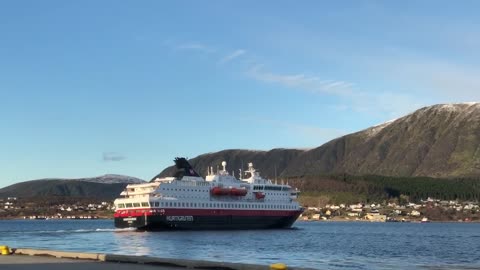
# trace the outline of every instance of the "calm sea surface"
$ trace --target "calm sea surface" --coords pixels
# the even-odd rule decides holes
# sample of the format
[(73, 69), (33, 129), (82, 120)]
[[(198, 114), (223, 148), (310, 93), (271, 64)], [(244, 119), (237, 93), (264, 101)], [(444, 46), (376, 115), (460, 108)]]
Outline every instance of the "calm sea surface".
[(141, 232), (114, 229), (112, 220), (17, 220), (13, 221), (0, 221), (0, 243), (15, 247), (26, 247), (62, 250), (156, 256), (161, 257), (197, 259), (265, 264), (282, 261), (288, 265), (324, 269), (480, 269), (480, 224), (456, 223), (434, 223), (420, 224), (408, 223), (304, 222), (296, 222), (293, 229), (285, 230), (239, 231), (191, 231), (169, 232)]

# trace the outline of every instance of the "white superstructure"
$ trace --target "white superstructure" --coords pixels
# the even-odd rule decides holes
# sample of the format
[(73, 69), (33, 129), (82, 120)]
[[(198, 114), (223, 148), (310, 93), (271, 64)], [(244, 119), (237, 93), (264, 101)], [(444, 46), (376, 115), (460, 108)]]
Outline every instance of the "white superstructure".
[[(115, 200), (116, 210), (141, 209), (150, 208), (153, 212), (157, 209), (170, 208), (233, 209), (291, 210), (300, 210), (301, 206), (296, 200), (299, 192), (288, 185), (278, 185), (260, 176), (251, 163), (245, 173), (250, 177), (243, 179), (238, 179), (228, 173), (225, 160), (222, 164), (223, 169), (214, 173), (213, 168), (209, 168), (208, 173), (205, 179), (196, 174), (192, 175), (188, 173), (179, 177), (156, 178), (152, 182), (143, 184), (129, 184), (121, 194), (122, 197)], [(188, 167), (184, 170), (193, 170)]]

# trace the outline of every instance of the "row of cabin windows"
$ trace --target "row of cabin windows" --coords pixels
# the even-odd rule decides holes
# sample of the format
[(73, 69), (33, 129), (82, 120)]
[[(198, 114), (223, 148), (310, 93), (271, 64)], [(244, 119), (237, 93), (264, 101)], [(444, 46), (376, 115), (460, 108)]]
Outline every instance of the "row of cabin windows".
[(149, 207), (149, 203), (147, 202), (143, 202), (139, 203), (128, 203), (122, 204), (124, 203), (118, 204), (118, 208), (124, 208), (141, 207)]
[(204, 190), (190, 189), (170, 188), (162, 188), (163, 190), (172, 191), (185, 191), (200, 192), (209, 192), (209, 190)]
[(268, 190), (279, 191), (283, 191), (281, 190), (286, 191), (290, 189), (291, 188), (286, 187), (276, 186), (254, 186), (253, 190)]
[(268, 192), (264, 194), (269, 195), (284, 196), (288, 196), (291, 194), (285, 193), (268, 193)]
[[(267, 190), (282, 191), (282, 189), (282, 187), (272, 186), (254, 186), (254, 189), (252, 190)], [(209, 192), (209, 190), (200, 190), (194, 189), (188, 190), (190, 189), (171, 188), (162, 188), (163, 190), (170, 191), (182, 191), (201, 192)], [(283, 191), (287, 190), (287, 188), (284, 188)], [(272, 195), (274, 194), (272, 193), (271, 193)], [(286, 192), (285, 195), (287, 195)]]
[[(292, 205), (267, 205), (245, 204), (219, 203), (200, 203), (170, 202), (151, 202), (152, 207), (193, 207), (197, 207), (218, 208), (233, 208), (256, 209), (296, 209), (296, 207)], [(140, 206), (144, 207), (148, 207), (149, 205), (146, 201), (141, 203), (124, 203), (126, 204), (121, 203), (117, 205), (119, 209), (124, 208), (140, 207)]]

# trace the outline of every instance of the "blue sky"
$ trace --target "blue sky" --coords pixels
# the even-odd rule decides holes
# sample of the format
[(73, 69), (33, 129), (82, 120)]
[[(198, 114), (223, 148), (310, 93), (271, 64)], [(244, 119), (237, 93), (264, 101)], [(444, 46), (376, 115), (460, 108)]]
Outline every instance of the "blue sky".
[(1, 1), (0, 10), (0, 187), (16, 182), (47, 177), (85, 177), (111, 173), (124, 174), (148, 179), (172, 163), (174, 156), (194, 157), (203, 153), (233, 148), (256, 149), (316, 147), (333, 138), (396, 118), (426, 105), (480, 100), (480, 25), (478, 1), (462, 1), (461, 5), (450, 1), (260, 1), (78, 1)]

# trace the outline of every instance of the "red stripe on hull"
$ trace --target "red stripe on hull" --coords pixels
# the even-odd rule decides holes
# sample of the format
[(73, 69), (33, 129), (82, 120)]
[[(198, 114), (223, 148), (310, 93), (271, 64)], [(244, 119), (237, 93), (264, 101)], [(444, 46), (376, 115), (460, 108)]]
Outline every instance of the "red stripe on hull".
[(283, 216), (243, 216), (223, 215), (207, 216), (189, 215), (185, 216), (177, 215), (139, 216), (135, 217), (115, 217), (115, 226), (119, 228), (135, 228), (143, 230), (209, 230), (254, 229), (265, 229), (290, 228), (302, 211), (299, 211), (292, 211), (293, 215)]
[(145, 208), (147, 209), (123, 210), (117, 210), (114, 215), (114, 217), (125, 217), (148, 216), (163, 216), (161, 215), (176, 216), (188, 215), (199, 216), (273, 216), (277, 217), (286, 216), (293, 216), (304, 211), (300, 210), (261, 210), (239, 209), (193, 209), (171, 208)]

